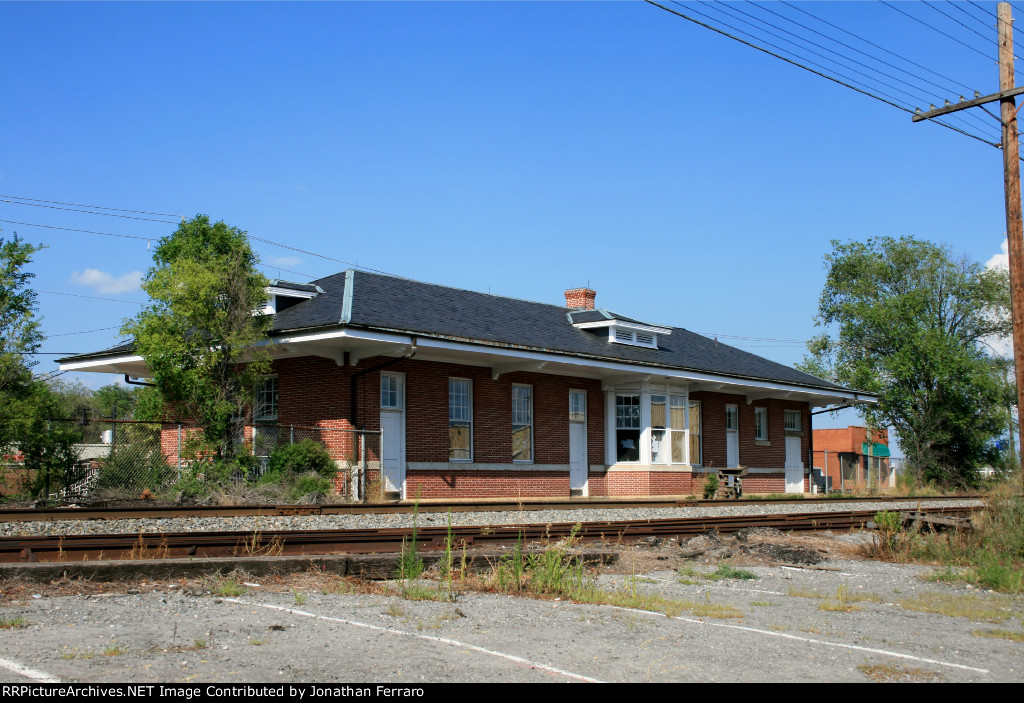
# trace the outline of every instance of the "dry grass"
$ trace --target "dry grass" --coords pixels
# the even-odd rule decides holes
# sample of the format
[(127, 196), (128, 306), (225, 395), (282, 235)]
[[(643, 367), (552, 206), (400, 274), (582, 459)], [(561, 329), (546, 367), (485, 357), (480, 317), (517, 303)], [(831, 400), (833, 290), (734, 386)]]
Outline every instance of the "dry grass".
[(169, 550), (169, 545), (165, 536), (157, 546), (152, 548), (147, 546), (144, 534), (140, 532), (137, 540), (134, 544), (130, 552), (122, 554), (122, 558), (133, 560), (151, 560), (164, 559), (168, 558)]
[(919, 668), (911, 668), (896, 664), (886, 663), (888, 664), (862, 664), (857, 667), (863, 674), (873, 681), (880, 682), (912, 682), (935, 681), (942, 678), (939, 673)]
[(974, 635), (980, 637), (1003, 639), (1018, 642), (1024, 642), (1024, 632), (999, 629), (995, 630), (976, 630), (971, 633)]
[(897, 601), (898, 605), (906, 609), (915, 611), (939, 614), (951, 617), (963, 617), (971, 620), (998, 623), (1015, 616), (1014, 612), (1011, 608), (1001, 605), (989, 598), (984, 599), (974, 595), (956, 595), (932, 592), (927, 592)]

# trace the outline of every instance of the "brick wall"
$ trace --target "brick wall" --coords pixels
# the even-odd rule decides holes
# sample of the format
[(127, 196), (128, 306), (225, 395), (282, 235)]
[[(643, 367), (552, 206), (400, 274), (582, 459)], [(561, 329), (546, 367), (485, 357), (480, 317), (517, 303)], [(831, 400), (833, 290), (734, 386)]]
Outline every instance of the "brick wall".
[[(745, 396), (701, 391), (690, 393), (691, 401), (701, 401), (702, 422), (703, 466), (720, 468), (727, 466), (726, 453), (725, 405), (736, 405), (738, 409), (739, 465), (751, 468), (781, 468), (785, 466), (785, 443), (784, 410), (797, 410), (801, 412), (801, 460), (807, 465), (811, 445), (810, 412), (808, 403), (794, 401), (770, 399), (755, 400), (748, 405)], [(768, 444), (755, 440), (754, 427), (754, 409), (760, 407), (768, 408)]]

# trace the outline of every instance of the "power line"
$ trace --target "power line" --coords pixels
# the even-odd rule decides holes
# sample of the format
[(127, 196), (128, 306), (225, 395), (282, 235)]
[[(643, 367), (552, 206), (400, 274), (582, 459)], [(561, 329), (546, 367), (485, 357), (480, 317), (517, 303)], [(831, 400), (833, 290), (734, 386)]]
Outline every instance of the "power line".
[[(948, 87), (939, 84), (923, 76), (919, 75), (839, 40), (771, 9), (757, 4), (751, 0), (750, 4), (826, 39), (858, 53), (873, 61), (875, 61), (930, 85), (940, 90), (949, 91)], [(889, 51), (843, 29), (827, 22), (797, 7), (792, 7), (812, 18), (829, 25), (852, 36), (861, 41), (872, 45), (895, 56), (906, 63), (918, 65), (904, 57)], [(888, 76), (907, 85), (912, 85), (896, 77), (873, 68), (870, 69)], [(985, 127), (991, 126), (972, 113), (967, 113), (967, 116), (971, 117), (977, 121), (983, 123)], [(950, 79), (943, 79), (966, 88), (968, 87)], [(944, 96), (924, 91), (929, 94), (944, 100)], [(977, 95), (979, 90), (967, 88)], [(923, 69), (929, 72), (938, 75), (928, 69)], [(954, 95), (960, 91), (952, 90)], [(791, 7), (788, 3), (782, 2)]]
[(41, 290), (37, 289), (35, 292), (40, 293), (58, 295), (91, 299), (112, 302), (124, 303), (128, 304), (139, 305), (141, 306), (146, 304), (140, 302), (106, 298), (61, 292)]
[(924, 0), (924, 4), (939, 13), (971, 32), (995, 45), (998, 49), (998, 42), (989, 36), (983, 34), (961, 22), (937, 7), (932, 3), (927, 0)]
[[(902, 84), (913, 88), (918, 87), (901, 79), (872, 67), (860, 61), (851, 58), (838, 52), (796, 34), (741, 10), (737, 8), (732, 8), (735, 12), (739, 12), (760, 22), (785, 33), (801, 41), (820, 48), (843, 59), (897, 81)], [(874, 80), (888, 87), (901, 92), (911, 98), (915, 97), (908, 92), (891, 84), (881, 81), (855, 69), (851, 68), (851, 70), (871, 80)], [(840, 63), (834, 59), (831, 59), (815, 52), (810, 53), (836, 63)], [(766, 8), (761, 8), (754, 3), (754, 6), (781, 17), (783, 17)], [(933, 93), (927, 93), (942, 100), (944, 96)], [(722, 13), (722, 6), (715, 6)], [(773, 34), (775, 36), (786, 41), (793, 42)], [(771, 34), (769, 31), (765, 33)]]
[(0, 219), (1, 222), (19, 225), (52, 229), (93, 234), (107, 236), (126, 238), (147, 241), (152, 241), (158, 237), (145, 237), (133, 235), (129, 235), (87, 230), (66, 227), (62, 227), (32, 223), (23, 222)]
[(961, 45), (983, 56), (990, 61), (993, 61), (993, 58), (974, 47), (948, 34), (928, 23), (912, 15), (901, 10), (884, 0), (879, 0), (882, 4), (907, 17), (923, 25)]
[(988, 29), (991, 29), (991, 27), (986, 20), (979, 19), (977, 16), (969, 12), (958, 4), (953, 2), (947, 4)]
[(146, 211), (110, 207), (95, 205), (85, 205), (65, 202), (40, 199), (11, 195), (4, 195), (0, 194), (0, 198), (13, 198), (17, 200), (22, 200), (34, 202), (55, 204), (56, 205), (67, 205), (75, 207), (83, 207), (122, 212), (129, 212), (139, 214), (144, 214), (184, 218), (185, 216), (176, 214)]
[(124, 215), (76, 209), (51, 205), (47, 205), (39, 203), (23, 202), (16, 201), (3, 198), (0, 201), (5, 203), (67, 211), (83, 214), (89, 214), (152, 222), (158, 222), (164, 224), (176, 224), (175, 222), (171, 222), (149, 218)]
[[(19, 225), (98, 235), (133, 239), (150, 242), (161, 239), (163, 237), (146, 237), (72, 228), (0, 219), (0, 222)], [(247, 234), (247, 238), (264, 243), (291, 249), (312, 256), (317, 256), (358, 268), (382, 273), (386, 273), (372, 268), (360, 266), (339, 260), (298, 249)], [(318, 277), (291, 270), (269, 263), (259, 263), (261, 267), (274, 269), (313, 280)]]
[(780, 0), (781, 3), (818, 21), (842, 32), (908, 63), (961, 87), (974, 92), (976, 89), (959, 82), (902, 56), (886, 48), (872, 42), (856, 34), (814, 15), (807, 11), (785, 0)]
[[(751, 14), (735, 8), (729, 11), (731, 12), (735, 11), (752, 18), (761, 23), (795, 37), (801, 41), (810, 44), (858, 65), (897, 81), (912, 88), (919, 89), (918, 87), (892, 75), (870, 66), (862, 62), (835, 51), (780, 27), (765, 20), (758, 18)], [(869, 75), (855, 68), (847, 66), (834, 59), (825, 56), (812, 50), (799, 47), (801, 50), (806, 51), (825, 60), (836, 64), (857, 74), (894, 90), (914, 100), (923, 99), (919, 96), (914, 96), (906, 90), (892, 84)], [(784, 41), (795, 45), (794, 41), (765, 30), (756, 27), (757, 30)], [(969, 128), (978, 129), (977, 125), (968, 124), (963, 117), (959, 115), (948, 119), (953, 119)], [(975, 116), (969, 115), (979, 122), (982, 122), (982, 129), (988, 129), (992, 126), (983, 122)], [(723, 6), (719, 4), (717, 5), (712, 5), (718, 12), (724, 13)], [(735, 18), (739, 21), (753, 27), (751, 23), (741, 18)], [(944, 99), (942, 96), (932, 93), (927, 93), (940, 99)], [(798, 56), (795, 52), (784, 49), (783, 50)], [(897, 100), (896, 96), (882, 94)], [(847, 76), (843, 77), (853, 80)]]
[(100, 328), (91, 330), (62, 333), (46, 335), (47, 338), (66, 336), (92, 333), (102, 331), (107, 331), (115, 329), (120, 329), (120, 326), (112, 326), (114, 327)]
[(972, 5), (978, 9), (983, 11), (995, 18), (998, 19), (998, 15), (992, 12), (986, 8), (982, 7), (972, 0), (968, 0), (968, 4)]
[[(911, 114), (915, 114), (914, 110), (898, 104), (855, 85), (846, 82), (786, 57), (699, 20), (682, 12), (665, 6), (654, 0), (643, 0), (646, 2), (665, 11), (738, 42), (798, 67), (826, 79)], [(999, 144), (990, 142), (983, 138), (942, 121), (933, 118), (932, 122), (997, 148), (999, 148)]]

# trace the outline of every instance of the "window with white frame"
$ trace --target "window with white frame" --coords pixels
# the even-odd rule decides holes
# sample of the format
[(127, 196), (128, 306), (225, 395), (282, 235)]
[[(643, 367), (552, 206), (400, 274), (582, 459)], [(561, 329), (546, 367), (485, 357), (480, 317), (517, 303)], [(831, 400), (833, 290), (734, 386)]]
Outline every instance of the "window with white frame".
[(797, 410), (785, 410), (784, 414), (785, 430), (799, 432), (801, 429), (801, 413)]
[(586, 396), (585, 392), (577, 391), (571, 391), (569, 395), (569, 420), (572, 422), (582, 422), (586, 421)]
[(666, 395), (651, 395), (651, 463), (661, 464), (668, 463), (668, 444), (666, 440), (668, 431), (667, 400)]
[(253, 410), (253, 422), (254, 426), (253, 441), (253, 455), (261, 457), (268, 457), (277, 444), (278, 436), (278, 430), (276, 426), (278, 419), (278, 380), (276, 376), (260, 378), (255, 390)]
[(754, 407), (754, 420), (755, 440), (768, 440), (768, 409), (763, 407)]
[(702, 413), (700, 401), (689, 402), (689, 450), (690, 464), (694, 466), (702, 466)]
[(470, 380), (462, 379), (449, 379), (449, 461), (472, 461), (472, 386)]
[(616, 461), (621, 462), (638, 462), (640, 458), (640, 443), (641, 427), (640, 394), (616, 394)]
[(687, 435), (686, 417), (687, 409), (686, 397), (679, 395), (671, 395), (670, 401), (671, 449), (671, 463), (686, 463), (687, 459), (686, 451)]
[(393, 374), (382, 373), (380, 379), (380, 407), (387, 409), (402, 409), (401, 386), (399, 377)]
[(513, 461), (533, 461), (533, 449), (532, 386), (512, 385), (512, 422), (513, 428), (512, 447)]

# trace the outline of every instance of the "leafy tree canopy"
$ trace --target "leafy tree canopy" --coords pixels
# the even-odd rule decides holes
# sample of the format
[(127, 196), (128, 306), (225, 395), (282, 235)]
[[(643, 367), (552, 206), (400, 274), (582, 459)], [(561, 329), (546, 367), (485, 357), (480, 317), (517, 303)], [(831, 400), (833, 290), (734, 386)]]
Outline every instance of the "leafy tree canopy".
[(832, 252), (824, 257), (829, 274), (820, 299), (817, 325), (833, 327), (835, 334), (823, 334), (808, 342), (809, 352), (800, 369), (879, 396), (878, 404), (858, 406), (866, 421), (873, 427), (893, 427), (907, 459), (920, 478), (948, 485), (977, 485), (977, 466), (991, 460), (992, 440), (1004, 430), (1008, 393), (994, 360), (984, 352), (986, 339), (1010, 334), (1008, 274), (1002, 270), (988, 270), (966, 259), (954, 259), (947, 248), (909, 237), (897, 239), (881, 237), (862, 242), (832, 242)]
[(32, 255), (43, 247), (27, 244), (16, 235), (9, 241), (0, 236), (0, 394), (15, 392), (19, 388), (24, 388), (31, 378), (30, 368), (34, 363), (28, 355), (36, 351), (42, 339), (39, 323), (35, 316), (36, 294), (27, 284), (35, 276), (24, 269), (31, 261)]
[(198, 215), (180, 225), (174, 233), (160, 240), (154, 255), (154, 265), (147, 273), (142, 286), (152, 301), (136, 318), (126, 321), (121, 332), (134, 338), (136, 351), (145, 358), (152, 377), (164, 399), (199, 424), (219, 457), (229, 459), (235, 455), (231, 420), (243, 414), (251, 401), (256, 378), (270, 369), (267, 348), (253, 345), (266, 340), (271, 318), (253, 313), (265, 306), (267, 279), (254, 268), (258, 261), (243, 231), (221, 222), (212, 224), (206, 215)]

